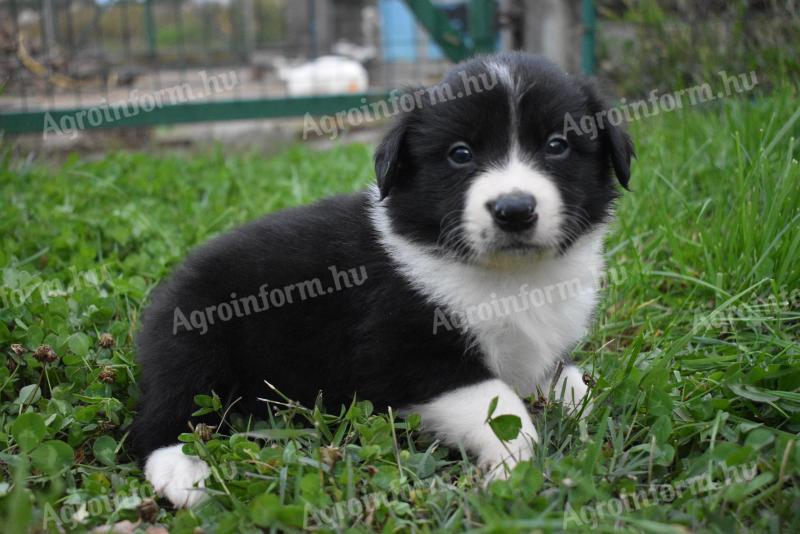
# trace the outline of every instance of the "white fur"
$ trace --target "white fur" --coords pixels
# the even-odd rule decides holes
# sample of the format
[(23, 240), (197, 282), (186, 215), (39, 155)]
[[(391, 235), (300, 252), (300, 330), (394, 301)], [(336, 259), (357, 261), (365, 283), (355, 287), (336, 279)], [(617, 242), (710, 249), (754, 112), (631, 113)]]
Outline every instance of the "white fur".
[(519, 158), (517, 151), (513, 150), (508, 163), (502, 167), (491, 169), (475, 178), (467, 191), (462, 224), (471, 245), (479, 254), (490, 252), (492, 245), (506, 238), (505, 232), (497, 228), (486, 205), (502, 196), (517, 192), (532, 195), (536, 200), (536, 212), (538, 216), (533, 235), (527, 242), (541, 247), (556, 246), (563, 238), (561, 229), (564, 207), (558, 187), (541, 172)]
[(603, 227), (580, 238), (562, 255), (550, 252), (506, 262), (498, 261), (488, 264), (470, 264), (433, 254), (429, 248), (412, 242), (394, 232), (384, 208), (376, 204), (372, 216), (382, 244), (396, 264), (401, 274), (430, 302), (454, 315), (503, 297), (519, 295), (521, 291), (536, 291), (552, 297), (545, 302), (523, 311), (493, 316), (488, 320), (468, 325), (469, 333), (482, 350), (490, 370), (522, 395), (526, 396), (549, 387), (547, 381), (555, 367), (555, 363), (572, 349), (586, 333), (597, 298), (597, 290), (603, 267), (602, 244)]
[[(538, 436), (524, 404), (511, 388), (501, 380), (494, 379), (448, 392), (427, 403), (410, 407), (409, 410), (420, 414), (424, 428), (434, 433), (448, 445), (463, 445), (467, 451), (477, 455), (478, 465), (489, 472), (492, 479), (505, 476), (504, 464), (510, 469), (519, 462), (529, 459), (532, 455), (532, 443), (538, 440)], [(505, 443), (498, 438), (486, 421), (490, 403), (494, 397), (498, 397), (498, 403), (492, 417), (508, 414), (518, 416), (522, 422), (522, 429), (516, 439)]]
[(298, 66), (280, 66), (278, 72), (279, 77), (286, 82), (289, 96), (306, 96), (357, 93), (361, 93), (367, 90), (369, 83), (367, 70), (359, 62), (349, 58), (334, 56), (323, 56)]
[(498, 80), (512, 93), (516, 91), (516, 84), (513, 79), (509, 66), (505, 64), (494, 61), (488, 61), (484, 63), (489, 71), (493, 74), (493, 78)]
[(513, 152), (517, 152), (519, 144), (517, 130), (519, 120), (517, 116), (517, 100), (519, 93), (519, 79), (515, 81), (510, 69), (508, 65), (488, 60), (485, 64), (487, 68), (492, 74), (493, 79), (499, 80), (505, 87), (508, 93), (509, 109), (511, 116), (510, 124), (511, 148)]
[[(554, 385), (554, 393), (557, 399), (569, 408), (572, 413), (580, 410), (584, 400), (589, 393), (589, 389), (583, 380), (583, 371), (577, 367), (572, 365), (564, 367), (561, 372)], [(590, 413), (591, 409), (591, 403), (588, 403), (582, 414), (584, 417)]]
[[(555, 365), (586, 333), (596, 302), (600, 276), (603, 268), (602, 244), (605, 228), (600, 228), (580, 238), (562, 255), (553, 250), (526, 257), (517, 257), (504, 261), (500, 258), (483, 263), (467, 263), (434, 254), (431, 248), (414, 243), (394, 232), (385, 209), (378, 201), (378, 192), (374, 190), (375, 203), (371, 215), (381, 242), (403, 276), (430, 302), (455, 314), (464, 310), (533, 289), (550, 296), (539, 305), (510, 313), (499, 314), (466, 327), (484, 355), (487, 366), (498, 379), (447, 392), (427, 403), (409, 408), (420, 414), (425, 427), (448, 443), (463, 444), (470, 453), (476, 454), (481, 465), (493, 467), (490, 478), (504, 476), (506, 471), (495, 467), (504, 463), (510, 467), (533, 454), (527, 440), (538, 438), (527, 410), (517, 394), (525, 396), (547, 390)], [(540, 222), (560, 216), (558, 192), (550, 182), (536, 171), (513, 160), (507, 171), (479, 178), (480, 184), (473, 188), (467, 218), (473, 224), (483, 224), (477, 218), (477, 205), (492, 191), (518, 186), (531, 190), (542, 200)], [(519, 416), (523, 423), (523, 436), (510, 444), (511, 457), (485, 422), (489, 402), (497, 395), (500, 400), (496, 414), (510, 413)], [(579, 405), (587, 391), (578, 368), (567, 367), (556, 384), (558, 393), (566, 382), (564, 399), (572, 407)], [(549, 236), (554, 230), (548, 224), (545, 229)]]
[(204, 480), (211, 474), (208, 465), (202, 460), (196, 457), (185, 455), (182, 451), (183, 444), (156, 449), (148, 458), (145, 465), (145, 477), (151, 483), (158, 494), (167, 497), (175, 507), (192, 507), (202, 501), (206, 494), (201, 488), (205, 487)]

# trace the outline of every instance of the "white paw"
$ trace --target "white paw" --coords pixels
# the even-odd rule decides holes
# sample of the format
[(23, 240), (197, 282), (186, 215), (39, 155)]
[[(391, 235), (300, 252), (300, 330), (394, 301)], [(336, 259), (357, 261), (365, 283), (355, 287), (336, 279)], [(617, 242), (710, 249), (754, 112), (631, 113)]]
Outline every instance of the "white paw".
[(484, 484), (488, 484), (495, 480), (506, 480), (512, 470), (518, 463), (529, 460), (533, 455), (532, 443), (538, 440), (535, 429), (531, 428), (527, 433), (521, 434), (514, 441), (503, 443), (498, 440), (496, 444), (482, 451), (478, 458), (478, 463), (485, 475)]
[(148, 458), (145, 464), (145, 477), (153, 486), (157, 494), (165, 496), (177, 508), (194, 506), (203, 500), (205, 493), (201, 488), (205, 487), (204, 480), (210, 475), (210, 469), (204, 461), (196, 457), (184, 455), (181, 444), (155, 450)]
[[(583, 380), (583, 371), (575, 365), (570, 365), (563, 368), (557, 382), (554, 384), (554, 392), (556, 399), (562, 403), (568, 409), (569, 413), (574, 414), (580, 411), (589, 392), (589, 388)], [(592, 409), (592, 403), (588, 402), (582, 412), (582, 417), (588, 416)]]

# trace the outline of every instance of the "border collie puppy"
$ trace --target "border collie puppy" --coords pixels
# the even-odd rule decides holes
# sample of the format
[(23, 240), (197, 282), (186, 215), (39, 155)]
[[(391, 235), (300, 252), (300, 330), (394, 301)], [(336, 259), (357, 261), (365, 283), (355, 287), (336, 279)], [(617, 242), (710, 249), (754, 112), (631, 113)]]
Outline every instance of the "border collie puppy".
[[(505, 468), (530, 457), (537, 434), (522, 398), (553, 387), (574, 407), (588, 392), (578, 368), (568, 365), (557, 378), (554, 372), (590, 326), (603, 264), (603, 236), (618, 192), (614, 176), (627, 187), (634, 145), (626, 134), (607, 122), (591, 136), (568, 126), (601, 116), (608, 108), (589, 81), (567, 75), (544, 59), (513, 53), (476, 58), (455, 67), (437, 87), (413, 92), (375, 153), (376, 188), (268, 215), (199, 247), (153, 294), (137, 342), (142, 397), (132, 429), (133, 446), (144, 461), (147, 480), (178, 507), (197, 503), (210, 470), (201, 459), (184, 455), (176, 440), (189, 421), (215, 424), (209, 417), (192, 417), (194, 395), (214, 391), (244, 413), (257, 416), (267, 409), (257, 398), (271, 395), (265, 380), (288, 397), (312, 406), (321, 391), (324, 404), (333, 412), (357, 398), (370, 400), (377, 407), (420, 413), (424, 428), (449, 445), (461, 445), (498, 477)], [(523, 422), (517, 439), (502, 444), (485, 421), (489, 404), (497, 396), (496, 414), (516, 414)]]

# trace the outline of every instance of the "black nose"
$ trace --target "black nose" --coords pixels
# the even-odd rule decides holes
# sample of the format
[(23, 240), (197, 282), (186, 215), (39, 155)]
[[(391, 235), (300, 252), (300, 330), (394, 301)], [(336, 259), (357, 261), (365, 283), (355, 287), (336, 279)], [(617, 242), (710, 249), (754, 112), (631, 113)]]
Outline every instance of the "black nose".
[(495, 222), (502, 230), (512, 232), (517, 232), (530, 229), (535, 223), (539, 215), (535, 212), (536, 206), (536, 199), (531, 195), (517, 193), (499, 197), (498, 199), (488, 202), (486, 206), (490, 212)]

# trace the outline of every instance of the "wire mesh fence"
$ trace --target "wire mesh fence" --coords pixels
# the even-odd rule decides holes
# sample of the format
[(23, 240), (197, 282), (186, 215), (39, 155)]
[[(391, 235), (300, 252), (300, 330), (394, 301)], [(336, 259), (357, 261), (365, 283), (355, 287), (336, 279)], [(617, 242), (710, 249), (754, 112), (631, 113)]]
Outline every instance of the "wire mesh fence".
[(363, 104), (363, 99), (378, 99), (397, 87), (433, 83), (455, 61), (479, 51), (517, 48), (567, 58), (559, 62), (569, 70), (594, 71), (615, 85), (615, 93), (631, 98), (658, 89), (688, 87), (714, 78), (718, 72), (737, 73), (757, 72), (762, 89), (767, 72), (792, 81), (800, 78), (800, 8), (795, 0), (716, 0), (700, 3), (683, 0), (350, 0), (0, 0), (0, 129), (7, 133), (42, 132), (46, 112), (55, 118), (82, 110), (93, 111), (86, 126), (143, 126), (169, 123), (294, 116), (309, 113), (329, 113)]
[[(142, 107), (221, 102), (245, 103), (274, 101), (267, 116), (292, 114), (291, 100), (311, 97), (382, 94), (401, 85), (432, 82), (447, 68), (450, 62), (444, 50), (418, 22), (415, 9), (430, 3), (398, 0), (3, 0), (0, 4), (0, 68), (3, 83), (0, 112), (16, 112), (15, 119), (23, 118), (25, 112), (44, 112), (102, 106), (127, 106), (138, 99)], [(469, 5), (494, 6), (492, 1), (461, 0), (436, 6), (454, 28), (465, 28)], [(194, 115), (208, 113), (210, 120), (221, 117), (221, 111), (191, 109)], [(239, 107), (235, 118), (243, 118), (251, 108)], [(333, 99), (328, 104), (334, 107), (353, 100)], [(171, 114), (161, 114), (160, 119), (169, 123)]]

